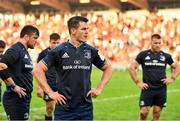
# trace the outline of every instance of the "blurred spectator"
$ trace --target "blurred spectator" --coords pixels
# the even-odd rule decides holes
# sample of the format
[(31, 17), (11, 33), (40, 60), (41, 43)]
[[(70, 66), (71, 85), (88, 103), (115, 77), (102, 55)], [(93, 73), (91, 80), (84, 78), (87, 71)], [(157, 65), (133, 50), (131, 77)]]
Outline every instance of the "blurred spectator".
[[(105, 13), (91, 13), (87, 14), (87, 17), (90, 21), (90, 37), (88, 42), (99, 49), (103, 55), (112, 62), (114, 66), (118, 65), (122, 67), (127, 67), (129, 63), (137, 54), (141, 50), (148, 49), (150, 44), (149, 37), (154, 33), (159, 33), (162, 37), (164, 43), (162, 49), (172, 54), (175, 58), (179, 58), (179, 54), (177, 54), (177, 49), (178, 49), (177, 45), (180, 45), (180, 20), (177, 18), (173, 18), (167, 19), (165, 15), (160, 15), (157, 13), (148, 13), (144, 15), (138, 16), (134, 12), (134, 16), (130, 16), (125, 13), (118, 13), (114, 12), (113, 14), (104, 12)], [(40, 31), (41, 35), (39, 41), (37, 49), (32, 51), (31, 54), (33, 54), (33, 60), (36, 60), (37, 55), (35, 55), (48, 46), (48, 35), (53, 32), (61, 33), (62, 41), (66, 41), (68, 38), (68, 33), (66, 25), (67, 18), (71, 18), (72, 14), (63, 15), (55, 13), (46, 13), (42, 12), (39, 16), (31, 14), (25, 15), (20, 15), (16, 16), (16, 20), (12, 19), (12, 15), (6, 15), (5, 19), (0, 18), (0, 31), (1, 39), (6, 40), (7, 46), (9, 46), (13, 44), (18, 36), (19, 32), (19, 28), (20, 28), (26, 24), (32, 24), (37, 26)]]

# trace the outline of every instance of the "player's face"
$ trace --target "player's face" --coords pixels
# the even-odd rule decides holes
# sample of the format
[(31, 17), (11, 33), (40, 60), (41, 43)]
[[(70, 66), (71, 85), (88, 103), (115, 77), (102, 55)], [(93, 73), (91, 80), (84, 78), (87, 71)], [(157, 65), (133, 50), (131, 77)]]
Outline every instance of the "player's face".
[(54, 48), (58, 45), (60, 40), (59, 39), (57, 40), (50, 40), (50, 48)]
[(82, 42), (86, 42), (88, 38), (88, 24), (85, 22), (79, 22), (79, 26), (74, 32), (74, 34), (76, 38), (76, 40)]
[(152, 39), (151, 43), (151, 47), (153, 51), (158, 52), (161, 50), (162, 40), (160, 39), (155, 38), (153, 39)]
[(37, 42), (38, 36), (37, 37), (36, 33), (31, 34), (33, 35), (29, 35), (29, 39), (27, 43), (27, 48), (34, 49), (35, 46)]

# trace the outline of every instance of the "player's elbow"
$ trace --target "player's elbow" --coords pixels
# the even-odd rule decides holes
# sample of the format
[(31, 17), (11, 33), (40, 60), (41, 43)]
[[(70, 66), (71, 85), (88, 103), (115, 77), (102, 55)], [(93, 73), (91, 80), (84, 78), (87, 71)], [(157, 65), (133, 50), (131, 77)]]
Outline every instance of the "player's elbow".
[(38, 66), (40, 65), (36, 65), (32, 71), (32, 73), (35, 77), (39, 75), (39, 74), (43, 72), (41, 68), (41, 67)]
[(36, 65), (32, 71), (32, 73), (35, 77), (39, 72), (39, 69), (37, 67)]
[(38, 76), (40, 74), (44, 73), (48, 70), (46, 66), (44, 66), (46, 65), (41, 62), (39, 62), (34, 68), (32, 72), (32, 73), (34, 76)]

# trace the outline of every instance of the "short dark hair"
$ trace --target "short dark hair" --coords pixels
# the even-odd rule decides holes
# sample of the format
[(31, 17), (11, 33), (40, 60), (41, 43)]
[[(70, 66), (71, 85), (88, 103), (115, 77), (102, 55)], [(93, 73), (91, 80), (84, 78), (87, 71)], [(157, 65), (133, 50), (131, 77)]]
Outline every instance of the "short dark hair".
[(20, 38), (22, 38), (26, 35), (32, 35), (34, 32), (39, 38), (39, 30), (35, 27), (31, 25), (28, 25), (24, 26), (20, 33)]
[(152, 34), (151, 39), (151, 40), (156, 39), (161, 39), (161, 36), (158, 34)]
[(60, 35), (57, 33), (52, 33), (49, 38), (51, 40), (56, 40), (60, 39)]
[(88, 19), (82, 16), (73, 16), (75, 17), (71, 17), (68, 21), (67, 23), (69, 32), (71, 35), (71, 30), (70, 32), (71, 28), (78, 28), (79, 27), (79, 23), (80, 21), (84, 22), (88, 22)]
[(5, 48), (6, 47), (6, 43), (2, 40), (0, 40), (0, 48)]

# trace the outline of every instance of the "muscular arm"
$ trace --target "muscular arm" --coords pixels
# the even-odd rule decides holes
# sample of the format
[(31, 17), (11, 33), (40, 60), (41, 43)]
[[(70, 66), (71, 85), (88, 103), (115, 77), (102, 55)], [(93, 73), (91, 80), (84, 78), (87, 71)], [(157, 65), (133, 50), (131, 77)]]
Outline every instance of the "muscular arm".
[(135, 82), (133, 83), (138, 84), (140, 82), (137, 76), (137, 69), (139, 66), (139, 64), (135, 61), (132, 63), (131, 63), (128, 70), (129, 70), (129, 75), (130, 73), (131, 79)]
[(144, 83), (138, 79), (137, 72), (137, 68), (139, 67), (139, 63), (138, 65), (137, 61), (134, 61), (134, 62), (130, 64), (130, 66), (128, 70), (129, 70), (129, 75), (130, 73), (131, 78), (133, 81), (139, 88), (145, 90), (143, 89), (148, 89), (149, 85), (148, 87), (148, 84)]
[(177, 76), (178, 77), (180, 73), (180, 65), (176, 62), (172, 64), (171, 67), (173, 70), (171, 75), (171, 79), (176, 80)]
[(112, 73), (112, 69), (110, 64), (108, 63), (102, 67), (103, 73), (100, 83), (98, 84), (97, 89), (100, 89), (102, 91), (104, 88), (106, 84), (107, 84), (111, 77)]
[(41, 61), (34, 67), (34, 68), (32, 72), (37, 82), (38, 86), (39, 86), (48, 94), (52, 93), (53, 92), (49, 85), (48, 84), (45, 76), (45, 72), (48, 70), (45, 64)]
[(87, 97), (90, 93), (91, 95), (91, 97), (95, 98), (99, 95), (101, 94), (101, 93), (104, 89), (106, 85), (109, 81), (111, 77), (112, 73), (112, 69), (110, 64), (108, 63), (106, 64), (101, 68), (103, 72), (101, 80), (98, 85), (97, 88), (93, 89), (92, 89), (87, 93)]
[(13, 62), (16, 62), (18, 60), (19, 56), (18, 52), (14, 50), (10, 49), (8, 50), (7, 50), (5, 54), (3, 56), (1, 60), (0, 67), (1, 65), (2, 70), (0, 72), (0, 76), (2, 79), (6, 84), (8, 88), (12, 90), (18, 94), (20, 98), (26, 96), (26, 92), (24, 91), (27, 91), (23, 88), (15, 84), (15, 83), (11, 76), (11, 72), (9, 71), (8, 66), (12, 65), (11, 66), (15, 63)]
[(176, 62), (175, 61), (172, 65), (171, 63), (172, 73), (170, 78), (167, 78), (162, 80), (164, 84), (168, 85), (174, 82), (180, 73), (180, 65)]
[(49, 97), (56, 101), (58, 103), (62, 104), (66, 104), (65, 100), (67, 99), (62, 95), (57, 92), (54, 92), (50, 87), (47, 82), (45, 75), (45, 73), (48, 69), (46, 65), (41, 61), (34, 67), (34, 68), (32, 72), (38, 84), (43, 90), (44, 91), (49, 95)]

